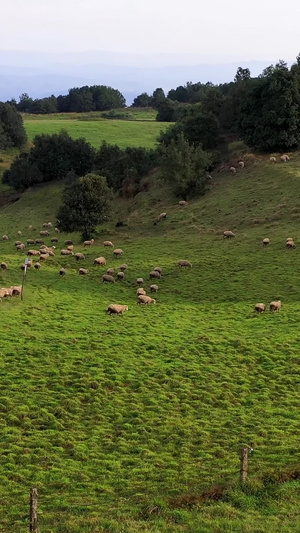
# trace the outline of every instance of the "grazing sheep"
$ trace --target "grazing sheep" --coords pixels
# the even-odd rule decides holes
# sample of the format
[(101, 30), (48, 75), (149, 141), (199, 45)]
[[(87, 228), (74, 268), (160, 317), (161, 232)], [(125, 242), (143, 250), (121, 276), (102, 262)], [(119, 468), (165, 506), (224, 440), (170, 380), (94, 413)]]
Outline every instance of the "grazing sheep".
[(34, 229), (36, 229), (32, 226), (34, 225), (29, 225), (28, 229), (31, 231)]
[(223, 237), (226, 238), (235, 238), (235, 234), (231, 231), (226, 230), (226, 231), (223, 232)]
[(93, 242), (94, 244), (94, 239), (89, 240), (85, 241), (84, 242), (84, 247), (88, 246), (92, 246)]
[(104, 274), (102, 278), (103, 280), (103, 282), (111, 283), (115, 283), (115, 282), (114, 278), (110, 275)]
[(60, 229), (56, 227), (55, 226), (55, 231), (56, 233), (60, 233)]
[(36, 250), (28, 250), (27, 255), (30, 256), (40, 256), (40, 251)]
[(159, 272), (155, 270), (154, 270), (150, 272), (149, 277), (150, 279), (157, 278), (161, 278), (161, 276), (160, 272)]
[(180, 201), (179, 202), (179, 206), (184, 206), (188, 205), (188, 202), (184, 200)]
[(160, 266), (156, 266), (153, 270), (159, 272), (162, 276), (162, 268)]
[(187, 267), (192, 268), (192, 266), (191, 262), (190, 262), (186, 260), (181, 260), (178, 262), (178, 266), (181, 267)]
[(36, 243), (36, 241), (32, 239), (27, 239), (27, 245), (35, 245)]
[(120, 271), (124, 272), (128, 267), (127, 268), (127, 264), (122, 264), (120, 267)]
[(22, 288), (21, 286), (13, 286), (10, 288), (12, 292), (12, 296), (19, 296), (21, 294)]
[(0, 299), (5, 298), (9, 296), (10, 296), (10, 291), (6, 288), (0, 288)]
[(56, 237), (52, 237), (51, 239), (51, 243), (57, 243), (58, 242), (58, 238)]
[(255, 311), (259, 312), (260, 313), (265, 311), (266, 309), (266, 305), (262, 303), (257, 303), (255, 306)]
[(110, 304), (107, 309), (107, 313), (112, 314), (122, 314), (126, 311), (128, 311), (128, 306), (126, 305), (114, 304)]
[(17, 246), (23, 244), (22, 241), (15, 241), (15, 246)]
[(286, 162), (291, 160), (290, 159), (288, 155), (287, 154), (283, 154), (280, 158), (282, 162)]
[(167, 218), (167, 213), (163, 212), (165, 213), (161, 213), (158, 217), (158, 221), (159, 221), (163, 220)]
[(66, 256), (73, 255), (75, 254), (71, 251), (67, 249), (62, 249), (61, 251), (61, 255)]
[(19, 230), (17, 233), (18, 236), (22, 236), (22, 231)]
[(139, 286), (143, 285), (144, 283), (144, 282), (143, 278), (137, 278), (137, 280), (136, 281)]
[(293, 240), (290, 240), (286, 242), (286, 246), (288, 249), (292, 249), (296, 247), (296, 246)]
[(49, 258), (49, 254), (47, 253), (43, 253), (45, 254), (41, 254), (40, 257), (40, 261), (44, 261), (48, 259)]
[(264, 240), (263, 238), (263, 246), (266, 246), (270, 244), (270, 239), (269, 238), (265, 238)]
[(142, 288), (138, 288), (137, 290), (137, 294), (138, 296), (141, 295), (146, 295), (146, 291)]
[(63, 268), (61, 268), (59, 272), (60, 277), (61, 276), (64, 276), (66, 274), (66, 270)]
[(44, 244), (44, 241), (40, 239), (36, 239), (35, 242), (35, 244)]
[(107, 270), (107, 274), (112, 276), (115, 272), (115, 269), (114, 268), (110, 268)]
[(34, 268), (37, 270), (39, 270), (41, 266), (42, 265), (38, 262), (37, 261), (34, 265)]
[(48, 246), (44, 244), (40, 246), (40, 251), (45, 250), (49, 249), (48, 248)]
[(144, 295), (139, 295), (138, 298), (138, 304), (143, 304), (148, 305), (157, 303), (156, 302), (156, 300), (148, 296)]
[(81, 268), (79, 270), (79, 275), (87, 275), (89, 272), (87, 269)]
[(3, 270), (7, 270), (8, 266), (7, 267), (7, 263), (3, 262), (0, 264), (0, 268)]
[(158, 286), (154, 284), (150, 286), (151, 293), (159, 291), (158, 290)]
[(117, 273), (117, 279), (119, 280), (123, 280), (125, 275), (123, 271), (122, 273), (121, 271)]
[(85, 260), (85, 255), (81, 253), (77, 252), (79, 253), (75, 253), (75, 257), (77, 261), (81, 260)]
[(236, 168), (232, 166), (233, 167), (229, 167), (231, 168), (229, 169), (232, 174), (236, 174)]
[(240, 168), (240, 169), (244, 169), (245, 165), (244, 161), (239, 161), (238, 164)]
[(25, 244), (22, 243), (18, 245), (17, 244), (16, 248), (18, 251), (22, 251), (25, 250)]
[(48, 236), (46, 237), (50, 236), (50, 234), (48, 230), (44, 230), (46, 231), (40, 231), (40, 235), (45, 237)]
[(44, 228), (52, 228), (52, 223), (50, 222), (46, 222), (48, 223), (43, 223), (42, 226)]
[(103, 244), (105, 247), (114, 247), (113, 243), (110, 241), (104, 241)]
[(52, 250), (48, 250), (48, 252), (47, 252), (49, 256), (54, 257), (55, 255), (53, 251)]
[(270, 304), (270, 311), (278, 311), (281, 307), (281, 301), (272, 301)]
[(115, 249), (113, 252), (113, 253), (115, 257), (119, 257), (120, 256), (124, 253), (122, 249)]
[(94, 260), (94, 265), (106, 266), (104, 265), (106, 265), (106, 259), (103, 257), (99, 257)]
[(66, 248), (68, 249), (66, 250), (73, 251), (74, 247), (74, 245), (70, 245)]
[(3, 241), (8, 241), (9, 239), (10, 238), (6, 235), (3, 235), (2, 238)]
[(69, 240), (67, 240), (63, 243), (67, 246), (69, 245), (73, 245), (74, 244), (73, 241)]
[(272, 156), (270, 157), (270, 161), (272, 164), (276, 163), (276, 157)]

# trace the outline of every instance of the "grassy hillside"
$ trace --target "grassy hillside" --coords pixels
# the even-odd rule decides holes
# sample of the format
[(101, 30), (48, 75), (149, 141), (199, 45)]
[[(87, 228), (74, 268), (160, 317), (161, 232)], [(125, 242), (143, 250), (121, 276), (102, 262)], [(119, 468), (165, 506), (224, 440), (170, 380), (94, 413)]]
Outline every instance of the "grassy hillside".
[(104, 140), (111, 144), (117, 144), (122, 148), (129, 146), (142, 146), (148, 148), (154, 147), (157, 137), (161, 131), (166, 129), (170, 123), (161, 123), (155, 121), (155, 112), (150, 109), (139, 109), (126, 110), (117, 110), (116, 113), (123, 115), (127, 120), (104, 119), (101, 113), (95, 113), (75, 114), (75, 113), (47, 115), (23, 115), (25, 128), (30, 142), (37, 134), (46, 133), (50, 134), (57, 133), (64, 128), (74, 138), (85, 137), (96, 149)]
[[(290, 163), (273, 165), (263, 158), (246, 157), (246, 168), (233, 177), (227, 171), (214, 174), (212, 190), (183, 209), (155, 174), (147, 178), (149, 189), (129, 202), (118, 199), (112, 219), (101, 231), (92, 249), (84, 250), (78, 235), (73, 235), (76, 251), (84, 251), (87, 260), (78, 265), (73, 257), (61, 257), (58, 253), (68, 235), (60, 235), (59, 251), (36, 271), (28, 270), (24, 302), (16, 298), (0, 302), (2, 333), (0, 364), (1, 453), (0, 462), (1, 529), (6, 532), (22, 533), (27, 531), (28, 490), (36, 485), (40, 492), (40, 528), (43, 533), (225, 532), (299, 532), (299, 336), (300, 290), (298, 280), (299, 249), (287, 250), (284, 242), (289, 235), (300, 243), (300, 177), (299, 154), (294, 154)], [(54, 221), (61, 187), (52, 184), (27, 191), (18, 202), (0, 209), (0, 234), (7, 233), (12, 240), (0, 243), (0, 259), (9, 263), (7, 272), (0, 271), (1, 287), (22, 282), (19, 267), (26, 255), (13, 249), (18, 230), (23, 230), (23, 239), (37, 235), (44, 221)], [(149, 294), (149, 271), (158, 264), (164, 269), (154, 306), (136, 306), (136, 278), (142, 276)], [(93, 259), (101, 254), (107, 258), (107, 268), (128, 264), (125, 280), (111, 285), (102, 284), (103, 268), (93, 266)], [(242, 489), (239, 485), (239, 449), (245, 444), (253, 444), (254, 452), (249, 459), (249, 481)], [(268, 303), (275, 298), (283, 300), (280, 313), (257, 315), (252, 311), (256, 302)], [(130, 310), (122, 316), (107, 316), (104, 311), (111, 302), (128, 304)], [(125, 251), (120, 261), (101, 244), (106, 238)], [(194, 264), (191, 270), (178, 269), (178, 259), (188, 259)], [(236, 232), (236, 240), (224, 240), (222, 234), (226, 228)], [(158, 214), (166, 210), (168, 219), (154, 226)], [(77, 275), (80, 265), (90, 269), (87, 278)], [(58, 277), (60, 265), (68, 269), (65, 278)], [(270, 237), (270, 247), (262, 248), (262, 238)], [(128, 224), (121, 229), (114, 226), (118, 219)], [(29, 233), (28, 224), (36, 224), (37, 232)]]

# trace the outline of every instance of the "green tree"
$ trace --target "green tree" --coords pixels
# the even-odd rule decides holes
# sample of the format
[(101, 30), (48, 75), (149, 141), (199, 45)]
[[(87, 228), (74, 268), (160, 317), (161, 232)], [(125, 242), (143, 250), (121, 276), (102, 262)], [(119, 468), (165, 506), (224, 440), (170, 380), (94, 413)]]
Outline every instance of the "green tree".
[(14, 106), (9, 103), (4, 103), (0, 102), (0, 148), (5, 149), (11, 147), (22, 147), (26, 142), (27, 138), (25, 130), (23, 125), (23, 121), (22, 116), (18, 112)]
[(165, 94), (162, 88), (156, 88), (153, 93), (151, 99), (151, 105), (155, 108), (157, 108), (160, 104), (164, 102), (166, 98)]
[(145, 92), (136, 97), (133, 102), (132, 107), (147, 107), (151, 106), (151, 97)]
[(21, 153), (13, 162), (10, 169), (5, 171), (3, 175), (3, 183), (7, 184), (17, 190), (21, 190), (22, 191), (31, 186), (39, 183), (43, 182), (43, 175), (37, 166), (32, 160), (29, 153)]
[(90, 238), (96, 230), (96, 226), (104, 221), (109, 212), (112, 195), (111, 191), (108, 186), (105, 178), (96, 174), (88, 174), (80, 178), (70, 185), (66, 186), (63, 192), (62, 203), (57, 215), (62, 230), (68, 232), (78, 231), (82, 232), (83, 239)]
[(285, 150), (298, 146), (300, 139), (300, 96), (298, 75), (292, 69), (290, 72), (285, 63), (281, 60), (274, 68), (266, 70), (263, 76), (255, 81), (243, 102), (241, 108), (239, 124), (240, 133), (245, 142), (253, 148), (264, 151)]
[(184, 199), (189, 195), (204, 195), (207, 188), (208, 180), (207, 172), (211, 166), (212, 160), (211, 155), (203, 150), (200, 146), (196, 146), (189, 144), (182, 134), (177, 140), (172, 140), (169, 146), (161, 145), (160, 167), (163, 179), (173, 185), (174, 193)]
[(95, 151), (85, 139), (80, 139), (74, 140), (65, 132), (63, 131), (58, 134), (49, 135), (45, 134), (34, 137), (34, 145), (28, 153), (22, 154), (14, 160), (10, 168), (5, 174), (5, 182), (10, 185), (16, 188), (25, 188), (36, 183), (58, 180), (65, 178), (69, 172), (74, 171), (77, 176), (83, 175), (91, 171), (94, 161)]
[(177, 119), (176, 118), (176, 113), (178, 109), (179, 105), (178, 102), (165, 98), (162, 102), (157, 105), (156, 108), (158, 112), (157, 115), (156, 120), (160, 122), (172, 122)]
[(125, 107), (126, 101), (124, 97), (120, 91), (107, 86), (101, 85), (90, 86), (90, 89), (92, 96), (95, 110), (104, 111), (112, 109), (119, 109)]

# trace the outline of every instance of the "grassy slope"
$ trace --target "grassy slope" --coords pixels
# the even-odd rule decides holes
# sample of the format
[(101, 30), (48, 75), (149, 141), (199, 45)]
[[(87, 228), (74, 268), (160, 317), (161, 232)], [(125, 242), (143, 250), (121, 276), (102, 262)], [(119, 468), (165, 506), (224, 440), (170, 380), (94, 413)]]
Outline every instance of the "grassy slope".
[[(292, 481), (280, 486), (268, 482), (282, 470), (293, 469), (299, 464), (299, 318), (298, 248), (289, 252), (284, 245), (288, 235), (300, 242), (300, 177), (299, 156), (294, 155), (291, 164), (271, 166), (262, 160), (249, 160), (244, 171), (233, 177), (227, 173), (215, 175), (212, 192), (182, 209), (163, 186), (155, 181), (149, 192), (138, 195), (130, 204), (118, 200), (114, 220), (125, 217), (129, 226), (117, 230), (109, 223), (94, 247), (86, 252), (89, 277), (78, 277), (75, 259), (57, 256), (42, 266), (41, 272), (28, 271), (24, 303), (16, 299), (0, 303), (2, 315), (1, 388), (0, 494), (4, 505), (0, 523), (4, 531), (27, 532), (26, 516), (29, 486), (39, 486), (42, 532), (122, 532), (299, 531), (299, 482)], [(1, 287), (21, 282), (19, 266), (25, 255), (15, 253), (13, 244), (18, 228), (29, 238), (28, 224), (54, 220), (61, 186), (53, 185), (30, 190), (16, 203), (0, 210), (0, 232), (11, 235), (10, 243), (0, 242), (0, 258), (9, 262), (9, 271), (0, 273)], [(123, 259), (129, 266), (125, 281), (109, 287), (101, 283), (102, 270), (91, 265), (94, 257), (105, 254), (111, 267), (122, 263), (100, 244), (106, 237), (125, 250)], [(148, 271), (158, 263), (164, 268), (156, 306), (138, 307), (135, 302), (136, 278), (142, 275), (149, 290)], [(255, 453), (250, 458), (250, 482), (242, 492), (236, 484), (239, 466), (238, 451), (241, 445), (254, 442)], [(252, 308), (258, 300), (267, 303), (280, 297), (284, 305), (280, 313), (255, 316)], [(201, 503), (201, 492), (219, 484), (229, 487), (221, 502)], [(104, 310), (110, 302), (127, 303), (130, 311), (122, 317), (106, 316)], [(193, 261), (192, 270), (179, 270), (175, 263), (183, 257)], [(224, 229), (236, 230), (237, 239), (228, 241), (221, 237)], [(168, 219), (155, 227), (153, 220), (162, 211), (168, 211)], [(69, 269), (62, 280), (57, 274), (61, 264)], [(261, 243), (267, 235), (272, 243), (264, 250)], [(76, 251), (83, 250), (76, 235)]]
[(157, 137), (162, 129), (163, 131), (171, 124), (155, 122), (155, 113), (150, 109), (133, 110), (122, 110), (123, 113), (130, 114), (131, 120), (125, 120), (103, 119), (100, 113), (40, 115), (24, 115), (24, 123), (29, 140), (32, 141), (35, 135), (43, 133), (58, 133), (61, 129), (65, 129), (74, 138), (84, 137), (97, 149), (104, 140), (111, 144), (117, 144), (122, 148), (129, 146), (141, 146), (149, 148), (154, 147)]

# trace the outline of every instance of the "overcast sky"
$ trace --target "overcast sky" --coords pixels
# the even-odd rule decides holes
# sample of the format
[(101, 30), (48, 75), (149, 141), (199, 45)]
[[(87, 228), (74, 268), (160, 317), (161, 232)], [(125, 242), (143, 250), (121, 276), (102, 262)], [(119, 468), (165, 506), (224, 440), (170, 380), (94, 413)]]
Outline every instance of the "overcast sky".
[(300, 50), (300, 33), (299, 26), (300, 4), (298, 0), (158, 0), (2, 0), (0, 18), (0, 50), (30, 50), (56, 52), (99, 50), (132, 53), (148, 53), (196, 54), (211, 61), (227, 60), (278, 59), (293, 60)]

